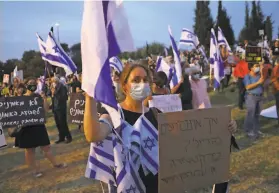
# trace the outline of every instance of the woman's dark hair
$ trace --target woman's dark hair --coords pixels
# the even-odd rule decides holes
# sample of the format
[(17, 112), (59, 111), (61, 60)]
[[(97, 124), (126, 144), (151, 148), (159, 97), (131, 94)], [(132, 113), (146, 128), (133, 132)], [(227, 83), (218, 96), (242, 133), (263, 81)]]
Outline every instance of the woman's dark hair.
[(167, 75), (163, 72), (161, 71), (157, 72), (154, 74), (153, 80), (153, 84), (154, 82), (158, 87), (162, 88), (162, 87), (167, 85), (168, 81)]

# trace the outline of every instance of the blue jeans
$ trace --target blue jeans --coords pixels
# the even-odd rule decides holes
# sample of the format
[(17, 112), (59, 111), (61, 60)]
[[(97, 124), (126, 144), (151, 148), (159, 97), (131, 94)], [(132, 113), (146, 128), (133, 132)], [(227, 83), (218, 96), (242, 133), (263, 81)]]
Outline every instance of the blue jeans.
[(254, 132), (256, 135), (260, 128), (259, 119), (262, 103), (262, 96), (258, 96), (247, 94), (245, 102), (247, 111), (244, 123), (244, 130), (247, 132)]

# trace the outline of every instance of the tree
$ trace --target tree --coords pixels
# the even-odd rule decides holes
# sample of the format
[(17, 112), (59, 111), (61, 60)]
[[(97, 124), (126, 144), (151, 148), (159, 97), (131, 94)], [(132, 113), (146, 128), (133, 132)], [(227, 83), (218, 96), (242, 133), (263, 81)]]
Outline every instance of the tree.
[(69, 52), (70, 56), (77, 67), (78, 72), (82, 72), (82, 66), (81, 51), (81, 44), (79, 43), (72, 45), (69, 50)]
[(70, 51), (69, 47), (67, 43), (62, 43), (60, 44), (63, 49), (66, 53), (69, 53)]
[(25, 51), (23, 54), (21, 61), (20, 61), (15, 65), (17, 65), (19, 70), (23, 70), (24, 78), (31, 77), (36, 77), (40, 76), (44, 74), (45, 66), (45, 62), (42, 60), (41, 53), (33, 50), (28, 50), (30, 51)]
[(248, 40), (250, 28), (250, 19), (249, 12), (250, 12), (248, 3), (246, 0), (245, 5), (245, 25), (240, 32), (239, 37), (239, 42), (243, 42), (244, 40)]
[(222, 30), (229, 44), (233, 46), (235, 43), (234, 31), (233, 30), (230, 22), (230, 18), (227, 14), (227, 13), (226, 9), (222, 7), (222, 2), (223, 1), (219, 0), (218, 10), (217, 21), (217, 25), (215, 26), (219, 26)]
[(273, 33), (273, 25), (274, 21), (272, 21), (271, 16), (272, 15), (268, 16), (267, 16), (265, 21), (264, 22), (264, 30), (267, 37), (267, 39), (270, 43), (272, 41)]
[(248, 36), (250, 41), (255, 41), (259, 39), (259, 36), (258, 31), (262, 29), (264, 29), (263, 20), (264, 16), (262, 12), (261, 5), (259, 2), (257, 4), (255, 0), (253, 1), (252, 2), (252, 6), (250, 22), (249, 33), (250, 35)]
[(196, 1), (195, 16), (194, 20), (194, 24), (193, 29), (194, 27), (194, 32), (198, 37), (201, 44), (205, 46), (206, 49), (208, 49), (210, 45), (210, 32), (214, 25), (209, 6), (210, 1)]

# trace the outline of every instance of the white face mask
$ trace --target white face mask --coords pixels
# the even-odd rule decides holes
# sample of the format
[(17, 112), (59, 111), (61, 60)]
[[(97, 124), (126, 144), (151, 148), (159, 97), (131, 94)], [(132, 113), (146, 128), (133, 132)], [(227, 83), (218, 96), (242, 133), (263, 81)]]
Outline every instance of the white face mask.
[(133, 99), (137, 101), (142, 101), (148, 97), (151, 93), (150, 85), (147, 83), (132, 83), (131, 86), (130, 94)]
[(123, 93), (121, 89), (120, 83), (113, 81), (113, 86), (115, 87), (115, 91), (117, 95), (117, 97), (123, 97)]
[(196, 80), (200, 79), (200, 74), (194, 74), (193, 76), (192, 74), (192, 79), (196, 79)]
[(256, 67), (254, 70), (255, 73), (258, 73), (260, 71), (260, 67)]

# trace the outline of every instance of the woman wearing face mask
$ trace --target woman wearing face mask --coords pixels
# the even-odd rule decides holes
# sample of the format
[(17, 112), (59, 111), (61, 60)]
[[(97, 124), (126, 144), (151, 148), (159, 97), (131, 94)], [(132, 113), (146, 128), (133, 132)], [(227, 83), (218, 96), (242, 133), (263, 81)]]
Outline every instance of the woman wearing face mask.
[[(25, 149), (25, 153), (26, 161), (28, 165), (33, 171), (33, 174), (35, 178), (43, 176), (41, 175), (43, 174), (39, 171), (39, 167), (36, 163), (35, 156), (35, 148), (40, 147), (45, 156), (51, 163), (53, 167), (58, 168), (62, 168), (66, 166), (65, 164), (57, 164), (57, 163), (55, 159), (50, 150), (50, 143), (48, 135), (46, 128), (44, 124), (39, 124), (41, 125), (23, 126), (21, 129), (16, 138), (18, 143), (19, 148), (21, 148)], [(35, 94), (37, 87), (36, 79), (29, 79), (26, 86), (27, 90), (25, 95), (23, 96), (36, 96), (40, 97), (40, 95)], [(41, 96), (43, 99), (45, 112), (49, 111), (48, 110), (48, 107), (47, 98), (43, 92)]]
[(168, 84), (168, 78), (167, 76), (163, 71), (159, 71), (154, 74), (152, 88), (152, 95), (161, 95), (170, 94), (170, 90)]
[[(143, 102), (151, 93), (150, 84), (151, 84), (149, 72), (144, 66), (138, 65), (133, 65), (129, 66), (126, 66), (121, 74), (120, 81), (121, 86), (125, 95), (125, 99), (120, 105), (122, 113), (122, 118), (126, 127), (134, 128), (141, 127), (147, 127), (141, 121), (144, 119), (150, 127), (158, 128), (158, 124), (157, 120), (156, 115), (153, 110), (143, 106)], [(87, 95), (86, 98), (84, 118), (84, 128), (86, 139), (90, 142), (100, 142), (106, 138), (112, 131), (109, 125), (112, 125), (111, 120), (109, 115), (105, 112), (102, 113), (100, 117), (100, 123), (98, 120), (96, 105), (95, 101), (91, 97)], [(158, 193), (158, 175), (149, 174), (145, 176), (141, 165), (139, 171), (139, 174), (141, 179), (146, 188), (146, 193)], [(229, 127), (231, 131), (236, 129), (236, 123), (232, 122)], [(121, 137), (125, 136), (128, 130), (125, 129), (120, 132)], [(103, 123), (108, 121), (110, 124)]]
[(263, 92), (264, 91), (263, 86), (265, 80), (262, 72), (261, 65), (259, 64), (252, 64), (254, 65), (249, 65), (250, 70), (249, 74), (246, 75), (243, 80), (246, 90), (246, 100), (245, 100), (247, 111), (246, 118), (245, 116), (244, 128), (247, 133), (248, 137), (253, 138), (253, 139), (258, 137), (263, 134), (260, 132), (259, 117), (261, 111)]
[(193, 109), (210, 108), (211, 108), (211, 105), (207, 90), (207, 84), (205, 80), (203, 79), (201, 79), (201, 74), (200, 70), (196, 67), (193, 67), (189, 69), (191, 75), (190, 78), (190, 82), (192, 93), (193, 94), (192, 101)]

